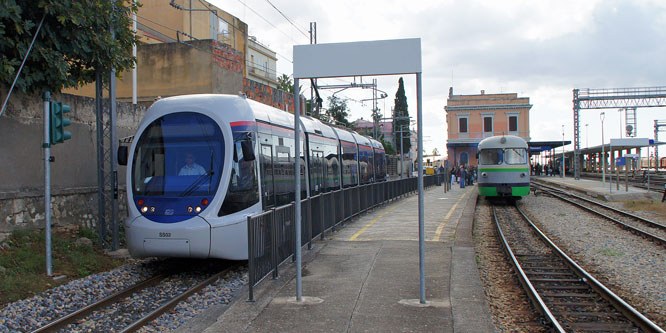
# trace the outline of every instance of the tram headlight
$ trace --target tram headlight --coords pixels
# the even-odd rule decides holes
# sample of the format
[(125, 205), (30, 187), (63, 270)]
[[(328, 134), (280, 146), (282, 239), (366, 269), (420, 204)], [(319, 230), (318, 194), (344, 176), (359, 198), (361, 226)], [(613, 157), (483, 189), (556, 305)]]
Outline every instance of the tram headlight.
[(193, 207), (192, 206), (188, 206), (187, 208), (187, 212), (190, 213), (194, 212), (193, 211)]
[(142, 213), (146, 213), (148, 212), (148, 208), (147, 206), (143, 206), (141, 209)]
[(151, 206), (150, 208), (150, 212), (152, 213), (156, 212), (154, 211), (156, 210), (154, 206)]
[(200, 206), (196, 206), (195, 208), (195, 212), (198, 213), (199, 213), (203, 210), (202, 209)]

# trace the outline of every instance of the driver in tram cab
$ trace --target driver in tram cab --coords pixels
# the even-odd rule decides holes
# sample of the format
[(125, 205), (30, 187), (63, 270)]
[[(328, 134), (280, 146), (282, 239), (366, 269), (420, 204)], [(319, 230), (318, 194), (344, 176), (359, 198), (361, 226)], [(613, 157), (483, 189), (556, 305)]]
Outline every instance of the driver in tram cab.
[(203, 167), (195, 162), (196, 158), (192, 153), (186, 153), (185, 160), (186, 164), (181, 168), (178, 174), (180, 176), (190, 176), (205, 175), (206, 171)]

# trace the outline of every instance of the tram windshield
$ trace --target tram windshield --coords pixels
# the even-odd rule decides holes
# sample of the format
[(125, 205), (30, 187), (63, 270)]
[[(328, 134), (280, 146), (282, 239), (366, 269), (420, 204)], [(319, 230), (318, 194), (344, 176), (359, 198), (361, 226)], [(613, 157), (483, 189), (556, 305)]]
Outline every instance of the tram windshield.
[(212, 119), (207, 116), (192, 112), (179, 112), (160, 117), (147, 127), (140, 137), (134, 153), (132, 172), (132, 188), (134, 195), (143, 196), (183, 197), (190, 196), (204, 196), (213, 195), (217, 190), (221, 174), (224, 154), (224, 142), (220, 128)]

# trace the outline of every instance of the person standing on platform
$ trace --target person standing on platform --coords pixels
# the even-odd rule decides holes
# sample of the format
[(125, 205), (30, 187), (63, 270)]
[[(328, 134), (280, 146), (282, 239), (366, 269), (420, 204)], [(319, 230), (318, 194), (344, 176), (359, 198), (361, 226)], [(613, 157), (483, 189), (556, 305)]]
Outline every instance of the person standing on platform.
[(461, 166), (460, 171), (460, 188), (464, 188), (465, 186), (465, 179), (467, 175), (467, 173), (464, 166)]

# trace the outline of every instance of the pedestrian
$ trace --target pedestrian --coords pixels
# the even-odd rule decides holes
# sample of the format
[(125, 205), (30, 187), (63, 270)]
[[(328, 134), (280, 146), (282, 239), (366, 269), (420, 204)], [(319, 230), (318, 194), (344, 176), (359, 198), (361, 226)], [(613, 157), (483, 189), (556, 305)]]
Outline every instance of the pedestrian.
[(460, 188), (464, 188), (465, 186), (465, 177), (466, 179), (467, 174), (466, 170), (464, 166), (461, 166), (460, 171)]

